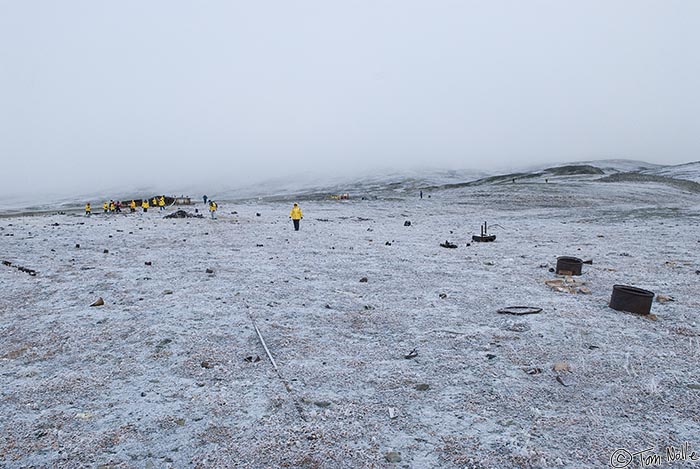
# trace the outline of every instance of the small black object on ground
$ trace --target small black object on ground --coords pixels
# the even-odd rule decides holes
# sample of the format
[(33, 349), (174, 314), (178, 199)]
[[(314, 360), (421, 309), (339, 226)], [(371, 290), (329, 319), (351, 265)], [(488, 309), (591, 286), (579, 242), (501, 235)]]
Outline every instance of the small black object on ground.
[(580, 258), (567, 256), (561, 256), (557, 258), (556, 271), (557, 274), (562, 275), (580, 276), (582, 273), (582, 268), (583, 262)]
[(475, 242), (492, 242), (496, 240), (496, 235), (488, 235), (487, 230), (487, 222), (484, 222), (481, 226), (481, 236), (473, 235), (471, 239)]
[(613, 291), (609, 305), (612, 309), (644, 315), (646, 315), (650, 313), (654, 293), (650, 291), (635, 287), (624, 285), (613, 285)]
[(440, 243), (440, 245), (441, 247), (453, 249), (458, 247), (457, 245), (446, 240), (444, 243)]
[(405, 359), (411, 359), (417, 357), (418, 355), (417, 349), (414, 348), (414, 349), (410, 351), (407, 355), (404, 356)]
[[(177, 210), (177, 211), (164, 217), (164, 218), (169, 219), (190, 218), (203, 218), (203, 215), (199, 214), (192, 214), (187, 212), (183, 210)], [(198, 212), (197, 210), (194, 211)]]
[(504, 314), (523, 315), (532, 314), (536, 314), (542, 312), (542, 308), (533, 307), (527, 306), (512, 306), (504, 308), (498, 310), (497, 313)]

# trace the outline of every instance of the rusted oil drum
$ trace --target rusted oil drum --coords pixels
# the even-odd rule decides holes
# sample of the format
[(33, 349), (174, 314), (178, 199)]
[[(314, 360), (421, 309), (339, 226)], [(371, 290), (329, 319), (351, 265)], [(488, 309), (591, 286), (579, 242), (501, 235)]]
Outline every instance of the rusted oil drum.
[(575, 257), (561, 256), (557, 258), (556, 273), (562, 275), (571, 275), (580, 276), (582, 273), (582, 267), (583, 261)]
[(614, 285), (612, 294), (609, 306), (616, 310), (645, 315), (650, 313), (654, 293), (650, 291), (630, 286), (622, 285)]

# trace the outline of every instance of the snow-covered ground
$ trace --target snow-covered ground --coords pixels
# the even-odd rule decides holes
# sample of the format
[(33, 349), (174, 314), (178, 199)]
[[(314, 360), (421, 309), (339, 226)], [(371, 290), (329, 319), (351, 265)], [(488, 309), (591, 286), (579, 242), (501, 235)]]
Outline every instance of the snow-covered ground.
[[(549, 181), (434, 190), (422, 200), (408, 191), (370, 200), (304, 200), (301, 232), (293, 232), (288, 216), (292, 201), (220, 204), (219, 219), (163, 219), (163, 213), (82, 216), (74, 214), (0, 218), (0, 260), (13, 263), (0, 266), (0, 467), (444, 467), (453, 468), (606, 467), (615, 449), (664, 451), (687, 442), (700, 454), (700, 292), (700, 195), (662, 184), (604, 183), (555, 178)], [(635, 285), (676, 300), (652, 305), (655, 320), (608, 308), (613, 284)], [(593, 260), (580, 278), (591, 294), (557, 292), (544, 283), (557, 277), (549, 271), (561, 254)], [(542, 307), (540, 315), (506, 316), (496, 310), (513, 304)], [(483, 221), (489, 221), (497, 242), (467, 245)], [(257, 336), (254, 320), (279, 368), (278, 376)], [(439, 247), (446, 239), (459, 245), (456, 250)], [(14, 266), (36, 269), (33, 277)], [(88, 306), (102, 296), (105, 306)], [(403, 358), (415, 348), (416, 358)]]

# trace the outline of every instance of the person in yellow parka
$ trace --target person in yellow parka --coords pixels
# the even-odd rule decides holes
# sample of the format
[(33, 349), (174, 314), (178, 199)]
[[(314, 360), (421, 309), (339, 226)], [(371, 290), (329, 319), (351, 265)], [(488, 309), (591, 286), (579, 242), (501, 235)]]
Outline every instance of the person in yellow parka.
[(209, 204), (209, 209), (211, 216), (212, 219), (216, 219), (215, 213), (218, 207), (218, 206), (215, 201), (211, 201), (210, 199)]
[(161, 211), (165, 209), (165, 201), (164, 196), (161, 196), (159, 199), (158, 204), (160, 212)]
[(91, 214), (91, 205), (88, 201), (85, 206), (85, 214), (86, 216), (90, 216)]
[(130, 212), (133, 213), (136, 211), (136, 204), (135, 200), (132, 199), (132, 200), (129, 205), (130, 209)]
[(104, 202), (103, 205), (103, 209), (105, 214), (106, 213), (108, 212), (108, 208), (109, 206), (108, 202)]
[(304, 218), (303, 217), (303, 214), (301, 209), (300, 208), (297, 203), (294, 203), (292, 208), (290, 212), (290, 217), (292, 220), (294, 225), (294, 229), (295, 231), (299, 231), (300, 225), (300, 219)]
[(151, 201), (151, 206), (155, 207), (153, 208), (157, 207), (157, 205), (158, 201), (157, 201), (156, 197), (153, 197)]
[(141, 206), (143, 210), (144, 213), (146, 213), (149, 207), (149, 204), (148, 199), (143, 199)]

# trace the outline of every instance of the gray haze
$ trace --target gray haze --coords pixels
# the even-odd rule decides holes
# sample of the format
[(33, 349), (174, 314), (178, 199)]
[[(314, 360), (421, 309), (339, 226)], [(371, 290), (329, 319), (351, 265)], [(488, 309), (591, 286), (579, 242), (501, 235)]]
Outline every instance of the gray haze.
[(602, 158), (628, 158), (658, 163), (680, 163), (700, 159), (700, 53), (700, 1), (620, 1), (418, 1), (408, 0), (326, 1), (30, 1), (0, 0), (0, 155), (3, 175), (0, 195), (95, 192), (116, 187), (152, 187), (167, 192), (169, 187), (248, 184), (264, 179), (307, 174), (332, 175), (416, 167), (485, 169)]

